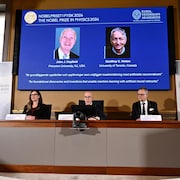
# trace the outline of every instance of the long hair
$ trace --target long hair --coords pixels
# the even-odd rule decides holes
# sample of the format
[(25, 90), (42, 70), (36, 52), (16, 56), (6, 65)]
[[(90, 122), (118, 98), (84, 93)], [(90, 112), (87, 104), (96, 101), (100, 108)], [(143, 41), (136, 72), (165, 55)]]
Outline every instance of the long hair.
[(29, 95), (29, 100), (27, 104), (26, 103), (27, 108), (27, 112), (28, 111), (32, 108), (33, 102), (31, 99), (31, 96), (32, 92), (36, 92), (39, 96), (39, 99), (37, 109), (39, 108), (41, 104), (43, 104), (42, 96), (40, 92), (41, 91), (36, 90), (32, 90)]

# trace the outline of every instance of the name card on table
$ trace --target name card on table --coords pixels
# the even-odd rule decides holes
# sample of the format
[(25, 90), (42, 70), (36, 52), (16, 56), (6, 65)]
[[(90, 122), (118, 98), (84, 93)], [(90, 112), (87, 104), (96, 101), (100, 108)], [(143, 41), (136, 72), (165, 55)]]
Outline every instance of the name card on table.
[(140, 121), (162, 121), (162, 116), (160, 115), (140, 115)]
[(26, 118), (26, 114), (7, 114), (5, 118), (5, 120), (25, 120)]
[(74, 118), (74, 114), (72, 113), (68, 113), (70, 114), (59, 114), (58, 116), (58, 120), (73, 120)]

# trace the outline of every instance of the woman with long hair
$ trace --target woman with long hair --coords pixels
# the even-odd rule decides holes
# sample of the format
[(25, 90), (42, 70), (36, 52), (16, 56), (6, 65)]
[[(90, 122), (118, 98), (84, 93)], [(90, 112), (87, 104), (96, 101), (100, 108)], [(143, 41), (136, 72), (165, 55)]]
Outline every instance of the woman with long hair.
[(48, 106), (44, 104), (43, 103), (42, 97), (40, 91), (36, 90), (32, 90), (30, 93), (29, 97), (29, 101), (28, 102), (24, 107), (23, 113), (27, 115), (26, 118), (27, 120), (44, 119), (50, 119), (50, 111)]

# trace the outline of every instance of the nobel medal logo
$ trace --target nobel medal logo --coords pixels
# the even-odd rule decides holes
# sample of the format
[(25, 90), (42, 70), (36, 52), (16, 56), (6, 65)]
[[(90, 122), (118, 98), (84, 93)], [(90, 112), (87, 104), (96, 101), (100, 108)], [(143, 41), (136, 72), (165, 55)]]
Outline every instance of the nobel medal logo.
[(24, 19), (26, 23), (30, 24), (34, 23), (37, 19), (37, 14), (35, 13), (36, 12), (30, 11), (25, 14)]

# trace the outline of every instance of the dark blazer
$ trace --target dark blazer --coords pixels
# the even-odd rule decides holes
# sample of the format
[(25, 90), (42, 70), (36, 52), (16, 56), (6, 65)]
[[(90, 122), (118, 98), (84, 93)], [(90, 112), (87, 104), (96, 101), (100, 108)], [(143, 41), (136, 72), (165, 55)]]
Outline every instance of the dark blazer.
[[(70, 59), (73, 58), (79, 58), (79, 56), (72, 52), (70, 52)], [(55, 52), (55, 59), (59, 59), (58, 49), (56, 49)]]
[(27, 111), (27, 105), (24, 106), (23, 114), (35, 116), (35, 119), (50, 119), (51, 107), (49, 105), (41, 104), (40, 106), (35, 109), (31, 109)]
[[(137, 120), (136, 119), (140, 118), (141, 112), (141, 106), (140, 101), (133, 103), (132, 108), (131, 119)], [(157, 104), (156, 102), (152, 101), (148, 101), (148, 105), (147, 110), (148, 110), (148, 114), (153, 115), (159, 115)]]
[(100, 120), (102, 120), (106, 119), (105, 115), (102, 111), (100, 106), (96, 104), (92, 104), (95, 106), (96, 112), (96, 116), (100, 117)]
[[(103, 107), (104, 109), (103, 104), (105, 103), (101, 103), (104, 101), (102, 101), (98, 103), (97, 101), (93, 101), (92, 107), (93, 106), (95, 106), (95, 110), (96, 110), (95, 114), (92, 114), (91, 117), (93, 116), (97, 116), (101, 118), (99, 119), (102, 120), (106, 119), (106, 117), (103, 111)], [(83, 105), (82, 106), (84, 105), (85, 107), (85, 103), (84, 100), (79, 100), (79, 105)]]
[(106, 58), (130, 58), (130, 53), (128, 48), (126, 47), (125, 51), (122, 55), (118, 55), (116, 54), (112, 51), (112, 47), (106, 47)]

